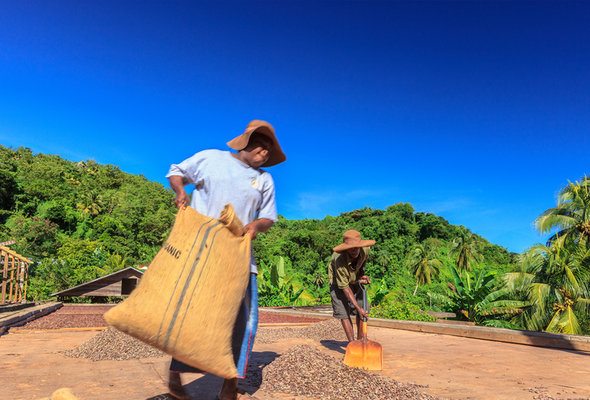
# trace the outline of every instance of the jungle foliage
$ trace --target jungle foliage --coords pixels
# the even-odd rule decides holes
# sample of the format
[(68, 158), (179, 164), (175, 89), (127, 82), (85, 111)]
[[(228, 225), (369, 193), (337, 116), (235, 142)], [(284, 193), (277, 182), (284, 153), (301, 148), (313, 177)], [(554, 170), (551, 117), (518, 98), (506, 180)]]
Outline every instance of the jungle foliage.
[(93, 161), (71, 162), (57, 156), (32, 153), (27, 147), (14, 150), (0, 146), (0, 241), (15, 240), (11, 248), (35, 261), (30, 270), (29, 296), (34, 299), (45, 299), (52, 293), (98, 277), (125, 267), (149, 263), (167, 235), (175, 214), (171, 193), (160, 184), (148, 181), (145, 177), (125, 173), (113, 165), (100, 165)]

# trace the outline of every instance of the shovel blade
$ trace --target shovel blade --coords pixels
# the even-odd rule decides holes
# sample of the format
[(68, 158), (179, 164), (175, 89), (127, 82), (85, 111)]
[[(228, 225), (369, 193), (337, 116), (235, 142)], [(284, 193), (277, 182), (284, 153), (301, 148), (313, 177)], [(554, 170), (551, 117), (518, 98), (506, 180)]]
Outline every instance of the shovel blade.
[(365, 339), (351, 341), (347, 346), (344, 360), (344, 364), (351, 367), (360, 368), (368, 370), (382, 370), (383, 360), (383, 353), (381, 344)]

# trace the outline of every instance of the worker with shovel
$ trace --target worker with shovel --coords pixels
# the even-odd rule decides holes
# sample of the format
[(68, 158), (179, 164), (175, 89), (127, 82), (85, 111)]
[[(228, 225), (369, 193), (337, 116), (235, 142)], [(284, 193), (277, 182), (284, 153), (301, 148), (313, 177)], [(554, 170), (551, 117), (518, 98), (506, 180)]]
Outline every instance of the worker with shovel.
[(362, 307), (362, 294), (361, 285), (370, 284), (370, 278), (364, 274), (364, 269), (370, 247), (375, 244), (375, 240), (363, 240), (360, 233), (355, 230), (347, 230), (343, 236), (343, 243), (333, 248), (334, 253), (330, 262), (328, 271), (333, 311), (333, 316), (341, 322), (349, 342), (354, 340), (354, 333), (351, 316), (356, 314), (357, 332), (357, 338), (361, 339), (361, 320), (367, 318), (368, 311)]
[[(225, 205), (231, 202), (237, 216), (245, 226), (245, 233), (255, 239), (258, 233), (267, 231), (277, 219), (274, 182), (270, 174), (261, 168), (275, 165), (287, 160), (275, 136), (274, 128), (267, 121), (253, 120), (248, 125), (243, 133), (226, 144), (236, 152), (213, 150), (204, 150), (178, 164), (173, 164), (167, 175), (171, 186), (176, 194), (175, 203), (178, 208), (189, 205), (202, 214), (217, 219)], [(233, 333), (233, 351), (239, 378), (245, 377), (248, 360), (254, 340), (258, 321), (258, 313), (256, 275), (256, 265), (252, 256), (250, 282)], [(174, 359), (170, 366), (169, 389), (171, 394), (178, 399), (188, 399), (182, 385), (179, 372), (201, 372)], [(237, 385), (238, 379), (225, 379), (218, 400), (235, 400), (239, 398)], [(190, 200), (184, 188), (188, 184), (194, 184), (195, 189)], [(218, 310), (201, 310), (207, 314)]]

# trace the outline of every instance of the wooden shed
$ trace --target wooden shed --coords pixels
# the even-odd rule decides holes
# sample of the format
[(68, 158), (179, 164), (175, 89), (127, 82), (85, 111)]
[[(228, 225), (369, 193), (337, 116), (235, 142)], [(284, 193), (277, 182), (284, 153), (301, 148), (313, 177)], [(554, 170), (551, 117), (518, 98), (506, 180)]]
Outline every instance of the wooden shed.
[(51, 296), (56, 296), (60, 299), (64, 299), (68, 297), (117, 297), (129, 295), (136, 287), (144, 272), (131, 267), (124, 269), (96, 279), (76, 286), (53, 294)]

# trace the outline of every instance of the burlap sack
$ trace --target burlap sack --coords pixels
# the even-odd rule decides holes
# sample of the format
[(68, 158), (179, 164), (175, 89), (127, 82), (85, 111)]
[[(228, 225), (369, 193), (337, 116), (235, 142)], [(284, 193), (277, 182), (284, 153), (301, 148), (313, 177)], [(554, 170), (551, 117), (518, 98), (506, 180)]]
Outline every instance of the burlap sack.
[(219, 220), (203, 216), (189, 207), (179, 210), (170, 236), (153, 260), (137, 287), (126, 300), (105, 314), (105, 319), (110, 325), (167, 353), (186, 364), (225, 378), (235, 378), (237, 374), (231, 346), (232, 332), (249, 279), (250, 253), (250, 235), (242, 236), (243, 228), (230, 205), (226, 207)]

